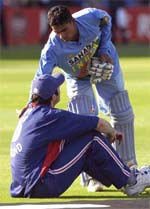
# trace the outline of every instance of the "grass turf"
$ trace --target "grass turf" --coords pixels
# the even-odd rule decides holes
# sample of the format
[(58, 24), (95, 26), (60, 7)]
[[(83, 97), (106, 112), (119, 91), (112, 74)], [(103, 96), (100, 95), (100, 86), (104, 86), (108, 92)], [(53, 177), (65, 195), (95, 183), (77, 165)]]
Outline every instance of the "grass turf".
[[(11, 137), (15, 127), (18, 119), (16, 113), (16, 109), (20, 109), (24, 106), (28, 99), (30, 84), (38, 65), (38, 60), (36, 59), (17, 60), (17, 59), (4, 59), (0, 61), (0, 123), (1, 124), (0, 129), (0, 203), (21, 203), (60, 202), (64, 202), (74, 200), (84, 200), (115, 199), (127, 199), (126, 195), (122, 194), (120, 191), (116, 191), (113, 186), (109, 188), (100, 193), (88, 193), (86, 188), (82, 188), (79, 184), (80, 184), (79, 177), (72, 185), (60, 198), (56, 199), (28, 199), (16, 198), (14, 199), (9, 196), (9, 187), (11, 180), (9, 156), (9, 150)], [(149, 123), (148, 123), (150, 116), (149, 105), (150, 89), (149, 91), (150, 82), (149, 73), (150, 65), (150, 61), (148, 57), (138, 58), (129, 58), (125, 57), (120, 59), (126, 83), (126, 87), (129, 91), (130, 99), (132, 103), (134, 109), (135, 117), (135, 134), (136, 142), (135, 140), (137, 158), (140, 166), (144, 164), (150, 164), (149, 143)], [(61, 98), (62, 100), (58, 107), (65, 108), (67, 104), (66, 87), (64, 84), (61, 90), (62, 94)], [(146, 189), (147, 192), (141, 195), (141, 198), (149, 197), (149, 189)]]

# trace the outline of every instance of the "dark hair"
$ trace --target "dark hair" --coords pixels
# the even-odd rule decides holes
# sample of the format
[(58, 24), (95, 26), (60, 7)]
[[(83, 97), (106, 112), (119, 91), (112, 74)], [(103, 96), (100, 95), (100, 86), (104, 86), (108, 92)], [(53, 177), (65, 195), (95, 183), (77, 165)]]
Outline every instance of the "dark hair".
[[(31, 103), (36, 103), (42, 105), (42, 104), (45, 105), (50, 105), (52, 99), (52, 95), (49, 99), (46, 99), (46, 100), (42, 98), (38, 95), (37, 94), (33, 94), (31, 98)], [(59, 94), (58, 90), (55, 91), (57, 92), (53, 93), (58, 96)]]
[(56, 5), (58, 6), (55, 6), (49, 9), (47, 16), (48, 18), (48, 22), (50, 26), (51, 27), (57, 25), (61, 25), (72, 21), (73, 18), (69, 10), (66, 6), (60, 5)]

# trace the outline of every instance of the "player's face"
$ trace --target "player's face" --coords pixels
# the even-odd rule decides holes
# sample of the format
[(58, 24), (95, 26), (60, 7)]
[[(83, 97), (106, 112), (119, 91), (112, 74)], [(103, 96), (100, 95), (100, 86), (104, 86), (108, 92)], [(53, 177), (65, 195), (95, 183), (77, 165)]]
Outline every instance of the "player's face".
[(57, 26), (52, 26), (52, 29), (59, 37), (61, 39), (64, 41), (78, 41), (79, 37), (78, 29), (76, 24), (73, 19), (71, 22), (61, 25)]
[(60, 87), (57, 88), (58, 96), (57, 94), (56, 104), (60, 102)]

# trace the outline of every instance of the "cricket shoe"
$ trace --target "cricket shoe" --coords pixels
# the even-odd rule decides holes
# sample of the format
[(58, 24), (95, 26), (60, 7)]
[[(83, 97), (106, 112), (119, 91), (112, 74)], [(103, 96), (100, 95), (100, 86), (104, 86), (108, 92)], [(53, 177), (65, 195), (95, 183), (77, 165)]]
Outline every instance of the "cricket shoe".
[(94, 179), (90, 179), (89, 183), (87, 188), (88, 192), (96, 192), (103, 191), (103, 185), (98, 181)]
[[(140, 171), (142, 175), (147, 174), (149, 174), (150, 176), (150, 165), (146, 165), (142, 166), (139, 170)], [(150, 181), (149, 181), (146, 187), (150, 187)]]
[(136, 179), (136, 183), (133, 185), (131, 185), (127, 184), (125, 188), (124, 193), (125, 193), (129, 196), (137, 196), (144, 191), (147, 186), (150, 185), (150, 172), (140, 172), (140, 170), (137, 174)]

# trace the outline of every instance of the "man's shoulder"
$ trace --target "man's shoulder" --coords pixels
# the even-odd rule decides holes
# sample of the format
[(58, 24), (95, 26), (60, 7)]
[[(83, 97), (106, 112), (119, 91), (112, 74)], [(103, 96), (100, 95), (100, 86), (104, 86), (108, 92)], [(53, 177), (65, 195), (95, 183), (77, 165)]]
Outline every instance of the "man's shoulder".
[(51, 47), (55, 47), (56, 46), (56, 42), (57, 44), (62, 40), (59, 40), (59, 39), (55, 32), (52, 31), (50, 34), (48, 42), (49, 43), (51, 44)]
[(55, 52), (55, 53), (60, 50), (62, 49), (62, 42), (61, 44), (62, 41), (58, 38), (54, 32), (51, 32), (51, 33), (48, 40), (47, 41), (42, 50), (43, 53), (49, 52), (48, 51), (52, 53)]
[(72, 16), (76, 19), (77, 18), (84, 17), (90, 15), (96, 11), (94, 10), (98, 10), (96, 8), (92, 8), (88, 7), (90, 8), (86, 8), (78, 11), (72, 14)]

